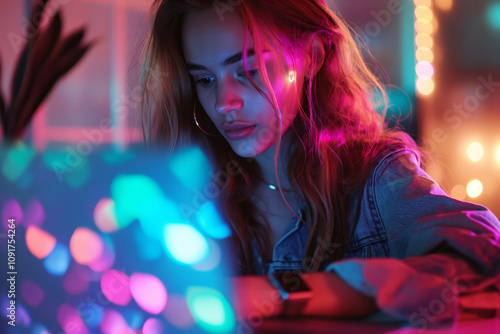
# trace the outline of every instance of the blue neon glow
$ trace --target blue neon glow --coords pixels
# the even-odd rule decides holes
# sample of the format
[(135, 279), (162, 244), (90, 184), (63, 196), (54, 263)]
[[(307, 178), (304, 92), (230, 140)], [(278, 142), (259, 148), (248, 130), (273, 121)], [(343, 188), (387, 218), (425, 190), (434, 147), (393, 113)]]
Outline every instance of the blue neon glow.
[(200, 263), (207, 259), (210, 253), (210, 248), (208, 242), (202, 234), (192, 226), (188, 224), (167, 224), (164, 229), (164, 244), (169, 255), (182, 264), (193, 265)]
[(162, 197), (151, 198), (150, 202), (144, 203), (145, 207), (141, 210), (139, 218), (143, 231), (151, 238), (157, 240), (161, 240), (163, 234), (163, 230), (166, 223), (172, 223), (181, 222), (182, 218), (177, 204), (166, 198)]
[(104, 310), (103, 306), (91, 301), (86, 301), (80, 303), (77, 308), (79, 314), (82, 319), (87, 326), (92, 329), (97, 328), (101, 323), (104, 317)]
[(169, 166), (174, 175), (189, 189), (200, 188), (208, 182), (211, 169), (209, 161), (199, 147), (193, 147), (182, 151), (173, 156), (169, 162)]
[(56, 243), (52, 251), (44, 260), (44, 265), (47, 271), (52, 274), (57, 276), (61, 276), (65, 274), (70, 262), (70, 253), (67, 247), (60, 243)]
[(118, 225), (123, 228), (129, 225), (133, 220), (138, 219), (142, 214), (148, 210), (148, 203), (155, 202), (163, 196), (162, 190), (154, 180), (144, 175), (136, 174), (138, 175), (121, 175), (116, 177), (111, 184), (111, 196), (115, 204), (115, 209)]
[(208, 331), (215, 333), (222, 333), (231, 332), (235, 327), (235, 316), (231, 306), (225, 297), (218, 291), (210, 288), (202, 287), (192, 287), (188, 289), (187, 296), (188, 305), (195, 319), (199, 326)]
[(497, 3), (492, 3), (488, 6), (487, 13), (487, 18), (488, 22), (493, 29), (498, 30), (500, 31), (500, 2), (495, 2)]
[(213, 202), (207, 202), (202, 205), (196, 215), (196, 220), (200, 227), (205, 233), (211, 237), (219, 239), (227, 238), (231, 235), (231, 231), (229, 227), (226, 223), (222, 218), (216, 208)]

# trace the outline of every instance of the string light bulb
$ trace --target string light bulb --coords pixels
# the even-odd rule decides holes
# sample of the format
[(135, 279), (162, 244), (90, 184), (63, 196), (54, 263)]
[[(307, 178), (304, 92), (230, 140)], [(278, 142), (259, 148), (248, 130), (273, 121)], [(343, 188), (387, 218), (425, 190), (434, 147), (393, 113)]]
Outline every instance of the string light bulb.
[(290, 71), (288, 74), (288, 78), (290, 83), (294, 82), (296, 79), (296, 72), (294, 71)]

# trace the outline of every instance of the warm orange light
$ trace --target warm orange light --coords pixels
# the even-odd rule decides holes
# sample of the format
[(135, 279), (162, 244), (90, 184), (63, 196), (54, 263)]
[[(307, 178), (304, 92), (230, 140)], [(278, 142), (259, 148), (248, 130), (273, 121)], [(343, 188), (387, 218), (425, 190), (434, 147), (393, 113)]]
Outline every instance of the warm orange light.
[(418, 33), (415, 40), (417, 46), (420, 48), (421, 47), (423, 47), (431, 49), (433, 46), (433, 41), (432, 37), (428, 34), (422, 33)]
[(433, 92), (435, 87), (434, 83), (432, 79), (427, 79), (419, 78), (417, 81), (417, 88), (419, 92), (423, 95), (429, 95)]
[(432, 34), (433, 32), (433, 27), (432, 23), (428, 22), (425, 22), (421, 20), (417, 20), (415, 23), (415, 29), (417, 33), (421, 33)]
[(467, 193), (469, 197), (473, 198), (477, 197), (481, 195), (483, 191), (483, 187), (482, 183), (478, 180), (472, 180), (467, 186)]
[(425, 22), (432, 22), (432, 20), (434, 16), (432, 10), (428, 7), (430, 6), (417, 6), (415, 10), (415, 15), (418, 20)]
[(475, 162), (480, 160), (482, 157), (484, 153), (484, 150), (481, 144), (477, 142), (474, 142), (470, 144), (467, 149), (467, 155), (469, 158), (471, 160)]
[(467, 194), (467, 190), (465, 186), (461, 184), (457, 185), (451, 190), (451, 197), (452, 197), (459, 200), (463, 200), (466, 198)]
[(416, 52), (416, 58), (418, 62), (425, 61), (431, 63), (432, 63), (434, 59), (434, 55), (432, 51), (428, 48), (422, 47), (423, 48), (418, 48)]
[(99, 260), (103, 252), (103, 242), (99, 235), (93, 231), (87, 228), (79, 227), (74, 232), (70, 240), (70, 251), (73, 257), (77, 263), (82, 264), (90, 264), (95, 261)]
[(497, 159), (500, 163), (500, 147), (498, 147), (497, 152)]
[(453, 6), (453, 0), (435, 0), (435, 3), (438, 8), (444, 11), (450, 11)]
[(27, 247), (32, 254), (38, 259), (42, 259), (48, 256), (52, 251), (55, 246), (56, 242), (56, 238), (50, 234), (43, 230), (31, 224), (27, 229), (25, 238)]
[(430, 7), (431, 5), (431, 0), (414, 0), (415, 7), (416, 6), (423, 6)]

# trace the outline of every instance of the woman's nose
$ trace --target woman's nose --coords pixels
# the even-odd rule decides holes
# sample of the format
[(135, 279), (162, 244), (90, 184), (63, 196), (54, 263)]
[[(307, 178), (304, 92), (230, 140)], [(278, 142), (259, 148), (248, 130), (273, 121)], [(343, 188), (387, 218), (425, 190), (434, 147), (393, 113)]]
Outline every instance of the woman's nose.
[(217, 88), (217, 99), (215, 105), (215, 110), (220, 113), (227, 113), (236, 110), (241, 110), (243, 106), (243, 101), (240, 89), (239, 84), (230, 78), (226, 78), (221, 82), (220, 82)]

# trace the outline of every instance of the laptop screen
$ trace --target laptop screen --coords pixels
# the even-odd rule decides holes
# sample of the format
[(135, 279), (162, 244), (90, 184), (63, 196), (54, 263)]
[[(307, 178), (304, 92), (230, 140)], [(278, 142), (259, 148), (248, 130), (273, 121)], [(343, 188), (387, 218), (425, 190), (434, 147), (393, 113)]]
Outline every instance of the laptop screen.
[(196, 146), (173, 153), (131, 151), (127, 152), (97, 151), (84, 154), (75, 150), (37, 152), (21, 147), (1, 150), (0, 200), (2, 212), (2, 226), (0, 242), (2, 261), (8, 266), (6, 287), (0, 298), (8, 333), (162, 333), (189, 332), (225, 333), (235, 330), (236, 321), (231, 302), (229, 243), (231, 230), (219, 214), (213, 201), (217, 194), (216, 183), (223, 179), (212, 172), (207, 158)]

